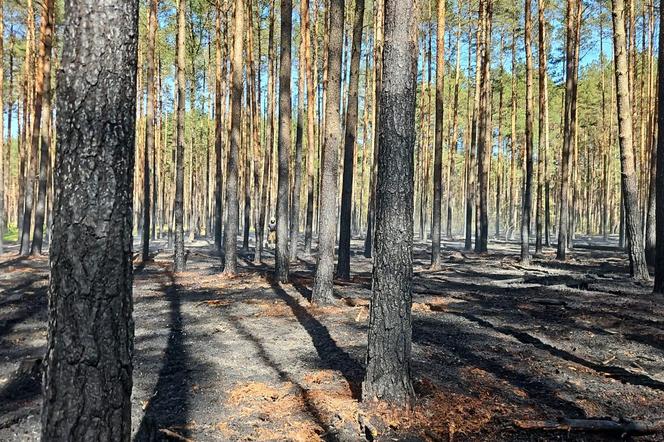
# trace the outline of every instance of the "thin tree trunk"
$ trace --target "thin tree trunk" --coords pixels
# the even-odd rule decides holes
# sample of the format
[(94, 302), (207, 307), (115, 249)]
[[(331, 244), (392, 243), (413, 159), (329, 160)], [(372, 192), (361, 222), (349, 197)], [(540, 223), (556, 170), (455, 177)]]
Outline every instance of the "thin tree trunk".
[(158, 0), (151, 0), (149, 5), (148, 18), (147, 47), (147, 82), (146, 86), (147, 90), (147, 104), (143, 176), (143, 206), (142, 259), (145, 263), (149, 258), (150, 232), (151, 219), (150, 180), (151, 176), (150, 165), (150, 154), (154, 152), (155, 148), (155, 96), (154, 92), (155, 72), (155, 43), (157, 27), (157, 6)]
[(417, 58), (414, 2), (385, 0), (385, 48), (383, 54), (384, 80), (380, 95), (379, 131), (381, 151), (378, 167), (376, 202), (375, 262), (372, 280), (373, 291), (370, 312), (366, 375), (362, 387), (362, 401), (382, 400), (396, 406), (407, 406), (414, 397), (411, 375), (411, 339), (412, 331), (411, 318), (413, 259), (412, 255), (413, 233), (413, 152), (415, 141), (415, 124), (416, 68)]
[(576, 92), (577, 72), (575, 60), (575, 50), (578, 38), (576, 22), (577, 13), (576, 9), (580, 8), (580, 0), (568, 0), (566, 14), (566, 71), (564, 113), (562, 156), (560, 170), (560, 192), (558, 212), (558, 238), (556, 259), (561, 260), (566, 260), (568, 241), (568, 233), (570, 221), (569, 195), (571, 156), (576, 130)]
[(548, 235), (548, 229), (544, 230), (545, 215), (544, 188), (548, 183), (545, 168), (545, 161), (548, 151), (549, 138), (548, 115), (548, 84), (547, 61), (547, 49), (546, 45), (547, 33), (547, 25), (545, 21), (545, 12), (547, 5), (546, 0), (538, 0), (538, 20), (539, 84), (539, 119), (538, 124), (539, 130), (538, 145), (538, 175), (536, 200), (536, 245), (535, 254), (542, 254), (543, 242), (543, 234)]
[(441, 262), (441, 226), (442, 218), (441, 213), (442, 185), (443, 151), (444, 93), (445, 59), (445, 35), (446, 1), (438, 1), (437, 10), (436, 51), (436, 82), (435, 105), (435, 129), (434, 152), (433, 189), (432, 226), (431, 234), (432, 238), (432, 245), (431, 266), (433, 269), (440, 268)]
[[(312, 247), (314, 204), (314, 174), (315, 160), (317, 152), (317, 146), (315, 132), (315, 115), (317, 90), (314, 85), (314, 74), (312, 68), (314, 62), (311, 47), (316, 45), (315, 35), (312, 34), (309, 23), (309, 13), (308, 0), (302, 1), (302, 30), (305, 41), (305, 55), (307, 90), (307, 146), (308, 150), (307, 157), (307, 203), (305, 227), (305, 237), (304, 252), (310, 256)], [(316, 11), (314, 9), (314, 21)]]
[(289, 195), (290, 173), (289, 167), (291, 146), (291, 86), (290, 82), (291, 66), (292, 0), (281, 0), (280, 61), (279, 86), (279, 123), (278, 146), (278, 181), (277, 204), (277, 248), (275, 256), (275, 277), (281, 282), (287, 282), (289, 275)]
[(340, 83), (344, 26), (344, 0), (331, 0), (329, 6), (330, 27), (328, 31), (329, 38), (328, 55), (328, 81), (326, 93), (324, 136), (324, 141), (321, 167), (322, 171), (319, 224), (319, 248), (316, 273), (312, 295), (312, 302), (319, 304), (331, 303), (334, 299), (333, 294), (334, 259), (336, 229), (338, 217), (337, 210), (338, 155), (342, 141), (341, 132), (341, 117), (339, 109), (341, 85)]
[(184, 185), (185, 127), (185, 26), (185, 16), (186, 0), (178, 0), (177, 7), (176, 70), (177, 106), (176, 143), (175, 199), (174, 204), (175, 243), (174, 260), (174, 272), (181, 272), (185, 270), (186, 262), (184, 243), (184, 213), (183, 209), (184, 197)]
[(631, 276), (638, 280), (649, 280), (649, 275), (645, 257), (640, 215), (638, 211), (638, 189), (634, 164), (632, 120), (627, 63), (625, 28), (625, 6), (623, 0), (612, 0), (612, 7), (616, 89), (618, 113), (619, 142), (621, 163), (622, 189), (624, 197), (624, 203), (626, 227)]
[[(656, 178), (656, 251), (655, 270), (654, 293), (664, 294), (664, 173), (657, 173)], [(662, 78), (662, 72), (664, 72), (664, 33), (660, 31), (664, 28), (664, 14), (662, 14), (660, 8), (658, 52), (657, 65), (658, 70), (657, 95), (657, 102), (664, 103), (664, 78)], [(656, 154), (657, 161), (656, 170), (664, 171), (664, 137), (660, 134), (664, 134), (664, 112), (657, 113), (657, 126), (656, 130), (659, 135), (657, 139)]]
[[(49, 326), (42, 412), (41, 440), (129, 440), (131, 435), (131, 411), (133, 331), (132, 310), (132, 234), (131, 211), (134, 158), (138, 24), (138, 4), (128, 0), (81, 0), (67, 8), (64, 29), (64, 46), (58, 84), (58, 144), (56, 161), (54, 219), (49, 292)], [(89, 82), (91, 75), (96, 79), (94, 85)]]
[(350, 254), (351, 232), (351, 211), (353, 192), (353, 182), (358, 113), (358, 103), (359, 73), (361, 50), (364, 8), (364, 0), (355, 0), (351, 56), (350, 61), (350, 76), (349, 80), (345, 130), (343, 178), (341, 201), (340, 228), (337, 274), (338, 278), (347, 281), (350, 277)]
[[(449, 166), (447, 177), (447, 207), (446, 234), (447, 238), (452, 238), (453, 220), (453, 211), (454, 201), (452, 187), (455, 169), (455, 158), (457, 150), (458, 126), (458, 119), (460, 71), (461, 45), (461, 21), (457, 23), (456, 40), (456, 58), (453, 105), (453, 124), (451, 140), (449, 148)], [(457, 0), (457, 13), (461, 13), (461, 0)]]
[(525, 34), (526, 72), (526, 113), (524, 157), (526, 175), (524, 178), (524, 186), (522, 202), (521, 243), (521, 254), (520, 258), (522, 262), (527, 263), (530, 261), (530, 256), (529, 247), (531, 228), (530, 224), (532, 208), (533, 155), (533, 97), (532, 64), (531, 34), (532, 30), (531, 0), (525, 0)]
[(228, 155), (226, 187), (227, 215), (224, 233), (224, 274), (233, 275), (237, 273), (237, 239), (239, 224), (238, 175), (239, 152), (241, 145), (241, 122), (243, 82), (243, 50), (244, 28), (244, 1), (236, 0), (234, 6), (234, 25), (233, 48), (231, 60), (231, 124), (230, 151)]

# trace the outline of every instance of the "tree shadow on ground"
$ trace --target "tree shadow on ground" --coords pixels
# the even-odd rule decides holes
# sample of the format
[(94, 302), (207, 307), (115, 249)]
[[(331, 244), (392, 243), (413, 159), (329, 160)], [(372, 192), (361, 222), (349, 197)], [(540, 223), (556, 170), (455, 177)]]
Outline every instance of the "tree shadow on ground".
[(332, 369), (340, 371), (349, 383), (354, 398), (358, 400), (361, 396), (361, 383), (364, 373), (364, 367), (351, 356), (337, 345), (336, 341), (332, 337), (327, 327), (324, 325), (301, 305), (280, 286), (278, 282), (270, 279), (270, 284), (273, 290), (278, 297), (285, 302), (292, 311), (298, 321), (310, 336), (320, 359), (324, 362), (326, 366)]
[(187, 425), (189, 410), (190, 357), (185, 346), (183, 333), (184, 329), (180, 295), (173, 274), (167, 271), (166, 274), (169, 279), (169, 283), (161, 288), (169, 302), (169, 334), (161, 368), (157, 380), (134, 439), (135, 442), (149, 442), (165, 440), (173, 440), (159, 430), (166, 429), (175, 431), (183, 437), (189, 437)]

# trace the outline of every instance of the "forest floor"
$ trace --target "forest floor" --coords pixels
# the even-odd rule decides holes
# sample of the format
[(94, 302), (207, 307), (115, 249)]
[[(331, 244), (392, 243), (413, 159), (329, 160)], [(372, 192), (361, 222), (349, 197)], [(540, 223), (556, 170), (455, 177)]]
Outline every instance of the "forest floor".
[[(362, 241), (353, 241), (353, 281), (335, 284), (336, 306), (314, 307), (308, 301), (313, 280), (314, 258), (302, 257), (292, 268), (292, 284), (279, 285), (270, 279), (271, 255), (261, 267), (250, 264), (251, 254), (243, 254), (238, 278), (222, 278), (220, 262), (209, 242), (201, 240), (189, 245), (188, 271), (176, 276), (171, 272), (172, 254), (157, 240), (154, 261), (136, 264), (134, 288), (135, 350), (133, 409), (134, 440), (185, 440), (208, 441), (262, 440), (286, 441), (359, 440), (461, 441), (602, 440), (620, 439), (620, 435), (526, 428), (535, 422), (563, 417), (646, 420), (664, 417), (664, 299), (652, 297), (651, 286), (632, 283), (627, 277), (627, 263), (620, 251), (608, 244), (580, 240), (569, 262), (555, 262), (552, 248), (526, 268), (517, 261), (517, 243), (491, 242), (489, 255), (462, 252), (460, 242), (445, 242), (443, 267), (437, 271), (428, 270), (429, 255), (424, 242), (416, 243), (413, 315), (413, 371), (417, 400), (410, 412), (363, 406), (358, 402), (363, 375), (370, 290), (370, 260), (360, 255)], [(13, 251), (0, 257), (0, 440), (38, 440), (41, 359), (46, 347), (48, 258), (18, 259)], [(638, 438), (642, 440), (664, 440), (661, 434)]]

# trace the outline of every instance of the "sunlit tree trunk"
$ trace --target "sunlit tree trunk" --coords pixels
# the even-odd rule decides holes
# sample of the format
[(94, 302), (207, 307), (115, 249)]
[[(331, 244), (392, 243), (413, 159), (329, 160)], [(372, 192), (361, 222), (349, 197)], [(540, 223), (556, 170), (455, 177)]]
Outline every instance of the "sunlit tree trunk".
[(638, 209), (638, 188), (636, 177), (634, 159), (631, 104), (630, 99), (625, 28), (625, 6), (623, 0), (612, 0), (613, 35), (614, 45), (615, 70), (620, 154), (621, 160), (621, 177), (624, 206), (631, 276), (638, 280), (649, 280), (649, 275), (645, 257), (641, 220)]
[(177, 95), (176, 140), (176, 160), (174, 214), (175, 245), (174, 256), (174, 271), (179, 272), (185, 271), (184, 226), (184, 184), (185, 112), (185, 16), (186, 0), (177, 0), (177, 28), (176, 51), (176, 81)]
[(329, 14), (330, 19), (328, 55), (328, 79), (325, 109), (324, 141), (321, 166), (322, 171), (319, 224), (319, 249), (316, 272), (312, 296), (312, 302), (323, 304), (333, 302), (333, 280), (336, 227), (338, 218), (337, 209), (338, 155), (342, 141), (341, 132), (341, 117), (339, 108), (341, 84), (341, 71), (343, 36), (344, 0), (331, 0)]
[(132, 310), (132, 183), (134, 163), (138, 21), (138, 3), (130, 0), (80, 0), (68, 3), (64, 27), (62, 62), (58, 78), (57, 117), (57, 146), (53, 238), (50, 250), (51, 268), (49, 287), (49, 332), (45, 360), (44, 393), (41, 421), (41, 440), (87, 441), (91, 440), (128, 441), (132, 432), (131, 413), (133, 331)]
[(415, 141), (415, 120), (416, 70), (417, 54), (414, 2), (395, 0), (385, 0), (385, 37), (383, 83), (380, 94), (379, 130), (381, 153), (378, 157), (378, 169), (376, 199), (375, 263), (373, 270), (373, 291), (370, 312), (366, 375), (362, 387), (363, 401), (381, 400), (396, 406), (407, 406), (414, 397), (411, 370), (411, 319), (413, 260), (412, 253), (413, 231), (413, 152)]

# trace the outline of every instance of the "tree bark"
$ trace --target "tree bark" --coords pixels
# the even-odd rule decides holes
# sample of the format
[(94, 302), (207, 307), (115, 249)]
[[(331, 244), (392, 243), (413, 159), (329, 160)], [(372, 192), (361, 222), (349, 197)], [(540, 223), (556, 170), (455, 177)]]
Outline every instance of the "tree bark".
[(546, 232), (548, 242), (548, 229), (544, 229), (545, 213), (544, 194), (545, 186), (549, 184), (545, 169), (545, 160), (548, 152), (549, 138), (548, 105), (548, 88), (547, 57), (548, 51), (546, 46), (547, 32), (547, 25), (545, 21), (545, 12), (547, 5), (546, 0), (538, 0), (538, 20), (539, 84), (539, 119), (538, 124), (539, 130), (538, 145), (538, 175), (536, 200), (536, 245), (535, 254), (541, 254), (543, 247), (543, 236)]
[(281, 282), (287, 282), (289, 277), (289, 195), (290, 173), (289, 167), (291, 147), (291, 86), (290, 82), (291, 68), (292, 0), (281, 0), (280, 58), (279, 86), (279, 122), (278, 145), (278, 180), (277, 203), (277, 249), (275, 255), (275, 277)]
[(143, 203), (144, 207), (143, 216), (142, 249), (142, 259), (145, 263), (149, 258), (150, 235), (151, 215), (151, 198), (150, 181), (151, 177), (150, 164), (150, 154), (154, 152), (155, 148), (155, 91), (154, 87), (155, 79), (155, 43), (157, 28), (157, 6), (158, 0), (150, 0), (149, 6), (148, 17), (147, 48), (147, 74), (146, 78), (147, 98), (146, 126), (145, 137), (145, 146), (143, 170)]
[(239, 224), (238, 177), (239, 152), (241, 144), (241, 122), (243, 83), (243, 55), (244, 21), (243, 0), (236, 0), (234, 6), (234, 27), (233, 48), (231, 60), (231, 123), (230, 150), (227, 161), (226, 198), (227, 215), (224, 233), (224, 274), (233, 275), (237, 273), (237, 239)]
[[(86, 441), (91, 440), (128, 441), (131, 434), (132, 361), (134, 328), (132, 318), (132, 182), (134, 163), (136, 84), (138, 29), (138, 2), (126, 0), (81, 0), (66, 2), (62, 61), (58, 81), (58, 145), (56, 157), (54, 219), (49, 290), (49, 328), (42, 414), (42, 440)], [(93, 85), (89, 81), (92, 75), (96, 79)]]
[(183, 209), (184, 197), (184, 185), (185, 111), (185, 16), (186, 0), (178, 0), (177, 5), (176, 73), (177, 104), (176, 141), (176, 160), (174, 214), (175, 233), (174, 268), (175, 272), (183, 272), (186, 266), (184, 242), (184, 213)]
[(446, 5), (444, 0), (439, 0), (437, 8), (436, 53), (436, 83), (435, 106), (435, 128), (434, 151), (433, 189), (432, 228), (431, 232), (432, 240), (432, 249), (431, 264), (432, 268), (440, 268), (441, 234), (441, 228), (442, 218), (441, 214), (443, 153), (444, 99), (445, 53), (445, 31)]
[(643, 236), (641, 219), (639, 214), (638, 189), (636, 178), (633, 147), (632, 119), (627, 62), (627, 54), (625, 30), (625, 9), (624, 0), (612, 0), (612, 9), (616, 88), (618, 114), (618, 128), (622, 177), (621, 182), (624, 201), (626, 228), (630, 266), (630, 275), (637, 280), (649, 280), (649, 275), (645, 257)]
[[(656, 178), (656, 249), (655, 272), (654, 293), (664, 294), (664, 173), (657, 173)], [(658, 56), (657, 60), (659, 77), (657, 83), (657, 101), (664, 104), (664, 78), (661, 73), (664, 72), (664, 35), (661, 31), (664, 27), (664, 16), (661, 12), (662, 1), (660, 0), (660, 11)], [(656, 142), (656, 170), (664, 171), (664, 133), (664, 112), (657, 113), (657, 131), (659, 135)]]
[(324, 137), (321, 169), (322, 176), (320, 192), (319, 239), (319, 247), (316, 273), (312, 295), (312, 302), (320, 304), (330, 303), (334, 300), (333, 293), (334, 257), (338, 207), (337, 206), (338, 157), (342, 141), (341, 136), (341, 116), (339, 107), (341, 86), (341, 70), (344, 22), (344, 0), (331, 0), (329, 6), (330, 26), (328, 30), (329, 39), (328, 46), (328, 82), (326, 91)]
[(314, 85), (314, 75), (312, 65), (314, 62), (311, 47), (316, 45), (315, 37), (311, 31), (309, 21), (309, 15), (308, 0), (302, 2), (302, 25), (305, 41), (305, 54), (307, 89), (307, 145), (308, 149), (307, 158), (307, 204), (305, 226), (305, 239), (304, 250), (306, 254), (310, 255), (312, 247), (314, 205), (314, 161), (317, 155), (317, 140), (315, 134), (315, 116), (317, 91)]
[(524, 178), (524, 186), (522, 202), (521, 243), (521, 253), (520, 258), (523, 263), (528, 263), (530, 259), (529, 245), (530, 239), (530, 226), (532, 207), (533, 156), (533, 101), (532, 66), (531, 34), (532, 30), (531, 0), (525, 0), (525, 32), (526, 74), (525, 143), (524, 149), (525, 155), (524, 159), (526, 175)]
[(215, 189), (214, 193), (215, 199), (214, 232), (215, 249), (221, 253), (222, 243), (223, 218), (222, 207), (223, 183), (223, 156), (222, 152), (223, 146), (222, 142), (224, 129), (223, 122), (224, 96), (222, 92), (225, 88), (225, 83), (226, 59), (222, 55), (222, 44), (224, 49), (223, 54), (226, 54), (226, 40), (222, 34), (222, 28), (226, 33), (226, 11), (222, 9), (222, 0), (216, 0), (215, 35), (215, 52), (216, 56), (215, 77)]
[(415, 3), (396, 0), (385, 0), (385, 47), (383, 53), (383, 79), (380, 96), (379, 131), (381, 154), (378, 158), (376, 202), (375, 259), (372, 280), (373, 293), (370, 310), (367, 358), (367, 368), (362, 390), (362, 401), (382, 400), (396, 406), (408, 406), (414, 396), (411, 376), (411, 343), (412, 327), (411, 320), (413, 260), (413, 154), (415, 139), (416, 66), (417, 62), (415, 15)]
[(581, 7), (579, 0), (570, 0), (567, 2), (566, 17), (566, 71), (563, 134), (563, 141), (560, 171), (560, 192), (558, 214), (558, 238), (556, 259), (561, 260), (566, 260), (568, 241), (568, 233), (570, 221), (570, 209), (569, 204), (571, 156), (576, 130), (576, 102), (577, 68), (575, 61), (575, 50), (578, 38), (576, 22), (577, 13), (576, 9)]
[(351, 214), (353, 191), (353, 182), (358, 113), (358, 103), (359, 73), (361, 50), (364, 8), (364, 0), (355, 0), (351, 56), (350, 61), (350, 74), (348, 90), (348, 98), (345, 122), (344, 158), (343, 169), (339, 241), (337, 275), (339, 279), (346, 280), (350, 279), (350, 254), (351, 232)]

